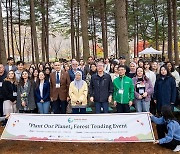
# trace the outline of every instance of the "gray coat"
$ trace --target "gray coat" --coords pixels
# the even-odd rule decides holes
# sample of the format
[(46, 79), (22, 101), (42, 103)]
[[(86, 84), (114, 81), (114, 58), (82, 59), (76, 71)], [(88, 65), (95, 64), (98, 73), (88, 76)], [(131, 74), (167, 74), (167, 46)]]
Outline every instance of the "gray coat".
[[(34, 93), (34, 87), (33, 83), (29, 80), (28, 83), (27, 93), (26, 91), (27, 95), (27, 103), (28, 101), (27, 105), (27, 109), (30, 110), (34, 110), (36, 106), (35, 104)], [(17, 109), (20, 110), (24, 110), (24, 108), (21, 104), (22, 102), (21, 98), (22, 100), (21, 96), (22, 92), (22, 87), (19, 85), (18, 84), (17, 91)]]

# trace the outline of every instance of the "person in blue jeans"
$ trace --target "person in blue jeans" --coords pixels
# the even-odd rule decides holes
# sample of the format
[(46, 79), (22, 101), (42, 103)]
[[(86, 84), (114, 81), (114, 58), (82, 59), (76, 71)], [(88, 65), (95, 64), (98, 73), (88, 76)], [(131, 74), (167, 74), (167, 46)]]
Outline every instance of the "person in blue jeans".
[(161, 114), (162, 116), (158, 118), (151, 114), (150, 115), (152, 121), (156, 124), (157, 124), (156, 129), (157, 127), (158, 140), (155, 141), (155, 143), (160, 145), (166, 148), (173, 150), (175, 152), (176, 152), (180, 151), (180, 125), (179, 123), (173, 114), (172, 110), (170, 105), (164, 105), (161, 110)]
[(44, 72), (39, 72), (39, 79), (35, 88), (35, 98), (38, 108), (40, 114), (47, 114), (49, 113), (50, 103), (50, 85), (49, 81), (45, 80), (45, 76)]
[(104, 72), (104, 63), (100, 61), (97, 64), (97, 73), (93, 75), (92, 76), (90, 83), (90, 101), (95, 103), (96, 111), (96, 113), (101, 113), (101, 106), (103, 109), (103, 113), (108, 113), (108, 110), (109, 104), (112, 100), (113, 88), (112, 80), (110, 75)]
[(146, 77), (144, 69), (140, 67), (139, 66), (136, 70), (136, 75), (137, 76), (133, 77), (134, 86), (135, 90), (134, 88), (135, 97), (134, 101), (136, 110), (138, 112), (149, 112), (150, 106), (151, 95), (153, 94), (153, 87), (151, 81)]

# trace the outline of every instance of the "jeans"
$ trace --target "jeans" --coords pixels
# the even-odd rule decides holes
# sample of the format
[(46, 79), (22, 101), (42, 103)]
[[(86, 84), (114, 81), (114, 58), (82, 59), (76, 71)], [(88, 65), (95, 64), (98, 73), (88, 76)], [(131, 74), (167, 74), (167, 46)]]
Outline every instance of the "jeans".
[[(158, 137), (158, 139), (161, 139), (165, 137), (168, 132), (167, 127), (167, 125), (163, 124), (161, 125), (156, 125)], [(173, 138), (173, 140), (168, 143), (161, 144), (161, 146), (162, 146), (169, 149), (174, 150), (178, 144), (179, 145), (180, 145), (180, 141), (176, 140)]]
[(109, 106), (108, 102), (95, 102), (96, 112), (97, 114), (101, 113), (101, 106), (103, 109), (103, 113), (108, 113), (108, 110)]
[(72, 114), (86, 114), (86, 108), (72, 108)]
[(150, 105), (150, 101), (148, 101), (148, 102), (142, 99), (143, 100), (136, 100), (135, 105), (136, 111), (139, 112), (149, 112)]
[(42, 114), (48, 114), (49, 112), (50, 105), (50, 101), (46, 101), (48, 102), (42, 102), (44, 103), (40, 102), (37, 103), (38, 109), (41, 115)]

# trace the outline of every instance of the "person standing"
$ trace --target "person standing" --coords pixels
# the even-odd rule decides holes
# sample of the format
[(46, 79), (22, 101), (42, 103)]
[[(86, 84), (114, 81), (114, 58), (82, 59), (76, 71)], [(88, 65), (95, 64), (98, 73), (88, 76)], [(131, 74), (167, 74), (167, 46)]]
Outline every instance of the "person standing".
[(23, 72), (24, 68), (24, 62), (22, 61), (18, 61), (16, 65), (17, 65), (17, 70), (15, 72), (16, 78), (16, 80), (18, 83), (21, 77), (21, 73)]
[(4, 116), (3, 115), (3, 101), (4, 101), (3, 97), (3, 93), (2, 90), (3, 92), (2, 87), (3, 83), (5, 78), (6, 78), (6, 74), (3, 64), (0, 64), (0, 117)]
[(66, 112), (67, 103), (69, 100), (69, 94), (68, 96), (70, 82), (70, 78), (68, 72), (66, 72), (63, 70), (61, 70), (61, 63), (59, 62), (55, 62), (54, 65), (55, 72), (51, 73), (50, 76), (50, 97), (52, 102), (53, 108), (53, 112), (56, 114), (60, 114), (58, 113), (65, 114)]
[(114, 80), (113, 83), (114, 89), (113, 96), (114, 104), (116, 107), (118, 113), (129, 113), (130, 111), (130, 107), (133, 103), (134, 95), (134, 87), (132, 79), (128, 77), (125, 75), (126, 71), (126, 67), (124, 65), (120, 65), (118, 68), (119, 72), (119, 77)]
[(119, 61), (119, 65), (121, 65), (125, 66), (126, 70), (126, 75), (128, 75), (130, 71), (130, 68), (125, 64), (126, 62), (126, 57), (124, 56), (120, 56)]
[(176, 84), (176, 99), (175, 104), (176, 106), (180, 104), (179, 100), (178, 99), (179, 95), (178, 97), (178, 90), (180, 82), (180, 77), (179, 73), (175, 70), (175, 67), (173, 63), (171, 62), (167, 62), (166, 64), (173, 77), (175, 78)]
[(3, 111), (4, 115), (9, 115), (11, 113), (15, 113), (16, 111), (16, 107), (17, 91), (17, 87), (15, 74), (13, 70), (12, 70), (8, 72), (7, 76), (4, 80), (2, 88), (3, 96), (4, 100), (3, 105)]
[[(156, 81), (156, 74), (152, 71), (150, 69), (150, 63), (147, 61), (145, 61), (144, 64), (144, 68), (146, 77), (151, 81), (153, 87), (153, 89)], [(155, 115), (156, 113), (156, 105), (153, 99), (153, 95), (152, 93), (150, 104), (150, 112)]]
[(175, 79), (171, 74), (169, 70), (166, 65), (164, 65), (160, 67), (160, 70), (159, 75), (155, 83), (154, 92), (153, 99), (154, 97), (154, 102), (155, 102), (157, 106), (157, 110), (158, 114), (161, 114), (161, 108), (166, 105), (168, 105), (172, 107), (172, 112), (174, 109), (174, 105), (176, 98), (176, 84)]
[(104, 63), (100, 61), (97, 64), (97, 73), (92, 76), (90, 83), (90, 100), (91, 102), (95, 102), (96, 112), (97, 113), (101, 113), (101, 106), (103, 109), (103, 113), (108, 113), (108, 109), (109, 105), (108, 102), (110, 103), (112, 100), (113, 86), (112, 82), (111, 77), (110, 75), (104, 72)]
[(139, 66), (136, 70), (136, 75), (133, 79), (133, 81), (135, 88), (135, 97), (134, 101), (136, 110), (138, 112), (149, 112), (150, 106), (151, 95), (153, 94), (153, 87), (150, 80), (146, 77), (144, 69), (140, 67)]
[(74, 114), (85, 114), (86, 112), (87, 101), (88, 87), (86, 82), (82, 80), (82, 73), (81, 71), (77, 71), (75, 74), (75, 78), (73, 82), (70, 83), (69, 91), (69, 95), (71, 100), (72, 112)]
[(37, 82), (35, 89), (35, 100), (37, 104), (38, 109), (40, 114), (47, 114), (49, 113), (50, 105), (50, 84), (48, 80), (45, 80), (45, 75), (42, 71), (40, 72), (39, 73), (39, 80)]
[(14, 72), (18, 69), (17, 68), (14, 64), (14, 59), (11, 57), (10, 56), (7, 60), (7, 65), (5, 65), (5, 70), (7, 74), (10, 70), (13, 70)]
[(17, 87), (17, 110), (21, 113), (32, 113), (35, 108), (36, 108), (34, 96), (34, 86), (32, 81), (30, 80), (29, 73), (27, 70), (24, 70), (21, 75), (21, 77), (19, 83)]
[(72, 60), (72, 68), (68, 71), (70, 78), (71, 83), (73, 80), (74, 82), (75, 77), (75, 73), (78, 71), (81, 71), (83, 76), (82, 77), (83, 81), (84, 80), (84, 76), (83, 71), (78, 68), (78, 62), (76, 60)]

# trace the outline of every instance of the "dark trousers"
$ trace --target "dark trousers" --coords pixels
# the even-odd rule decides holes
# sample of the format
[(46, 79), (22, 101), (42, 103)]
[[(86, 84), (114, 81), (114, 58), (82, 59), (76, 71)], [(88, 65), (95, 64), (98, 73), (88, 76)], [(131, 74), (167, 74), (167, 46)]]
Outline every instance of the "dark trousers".
[(34, 110), (19, 110), (19, 113), (34, 113)]
[(150, 113), (153, 113), (151, 114), (156, 115), (156, 103), (155, 103), (153, 98), (151, 96), (150, 107)]
[[(156, 127), (157, 129), (158, 139), (160, 139), (164, 138), (168, 131), (167, 132), (167, 127), (164, 123), (163, 125), (157, 125)], [(180, 145), (180, 141), (173, 139), (171, 142), (162, 144), (160, 145), (162, 146), (169, 149), (174, 150), (178, 144), (179, 145)]]
[(123, 104), (117, 103), (116, 110), (117, 108), (117, 113), (130, 113), (130, 109), (129, 104)]
[(3, 100), (4, 102), (3, 98), (0, 98), (0, 115), (2, 118), (3, 114)]
[(72, 114), (86, 114), (86, 108), (72, 108)]
[(58, 98), (56, 101), (53, 101), (53, 110), (54, 114), (66, 114), (67, 102), (68, 101), (63, 101)]

